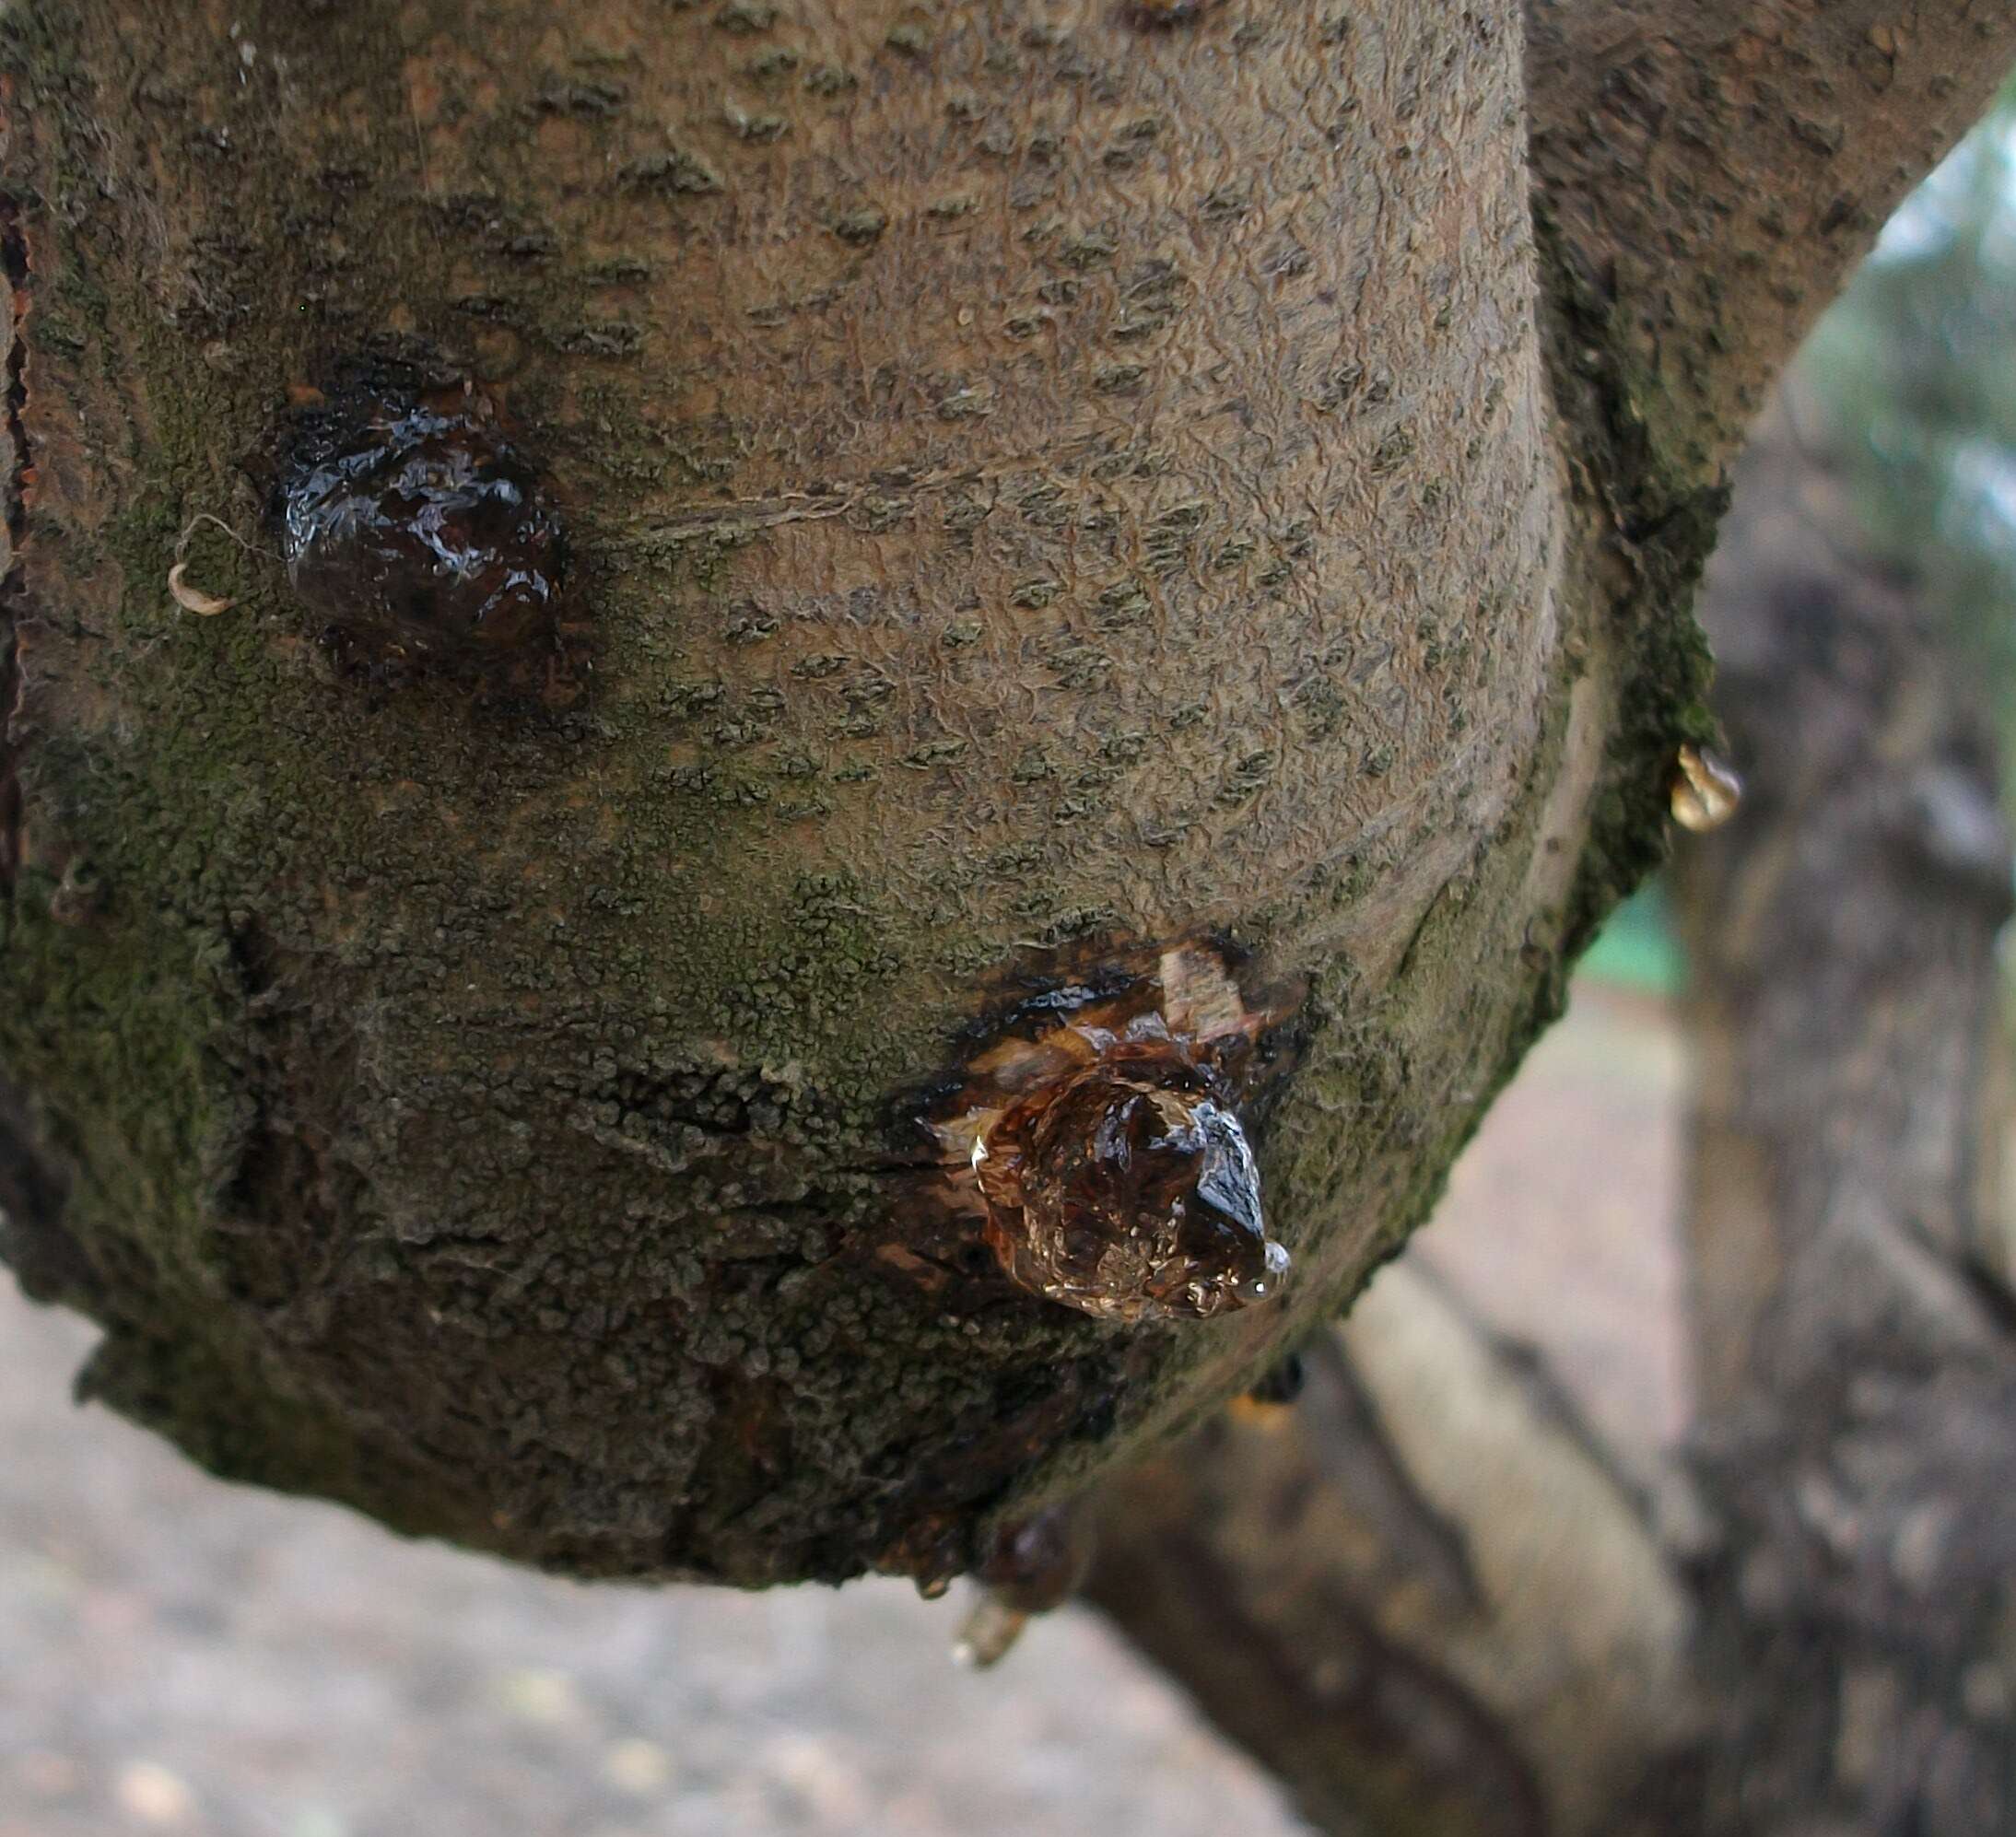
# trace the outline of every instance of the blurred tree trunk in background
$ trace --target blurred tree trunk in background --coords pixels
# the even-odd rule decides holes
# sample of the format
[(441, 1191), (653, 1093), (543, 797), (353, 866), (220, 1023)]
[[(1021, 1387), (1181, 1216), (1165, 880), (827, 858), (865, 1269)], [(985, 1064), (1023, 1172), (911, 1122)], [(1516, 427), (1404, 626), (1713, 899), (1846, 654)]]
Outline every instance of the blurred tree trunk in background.
[(1230, 1419), (1112, 1490), (1093, 1597), (1233, 1735), (1281, 1773), (1323, 1830), (1390, 1833), (1678, 1832), (1981, 1837), (2016, 1828), (2016, 1333), (1997, 1177), (2006, 1089), (1996, 938), (2010, 907), (2010, 867), (1985, 684), (1937, 609), (1861, 554), (1839, 483), (1775, 413), (1745, 461), (1703, 609), (1722, 661), (1719, 706), (1751, 790), (1738, 821), (1682, 850), (1678, 869), (1699, 1079), (1685, 1233), (1700, 1404), (1683, 1474), (1633, 1475), (1598, 1443), (1529, 1355), (1502, 1345), (1406, 1262), (1385, 1274), (1345, 1328), (1311, 1348), (1309, 1394), (1297, 1411)]
[(1751, 505), (1727, 525), (1705, 603), (1721, 661), (1719, 705), (1754, 788), (1749, 817), (1680, 860), (1701, 1080), (1688, 1223), (1696, 1363), (1702, 1400), (1694, 1468), (1723, 1539), (1704, 1581), (1704, 1672), (1715, 1687), (1713, 1827), (1945, 1833), (2006, 1831), (2016, 1823), (2016, 1317), (1997, 1274), (1998, 1100), (2003, 1035), (1995, 942), (2010, 908), (2010, 865), (1989, 709), (1978, 674), (1961, 669), (1951, 624), (1905, 581), (1858, 567), (1825, 505), (1826, 479), (1779, 425), (1747, 462)]

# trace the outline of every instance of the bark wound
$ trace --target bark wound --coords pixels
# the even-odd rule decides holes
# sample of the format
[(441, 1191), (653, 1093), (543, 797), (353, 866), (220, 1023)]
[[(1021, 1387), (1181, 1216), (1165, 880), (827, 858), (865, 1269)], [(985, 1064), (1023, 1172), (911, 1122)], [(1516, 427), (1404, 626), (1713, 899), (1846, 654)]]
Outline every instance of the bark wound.
[(1084, 981), (1047, 988), (1015, 1007), (973, 1056), (929, 1125), (947, 1157), (951, 1179), (984, 1211), (986, 1239), (1005, 1272), (1024, 1290), (1099, 1317), (1129, 1321), (1205, 1318), (1277, 1296), (1292, 1260), (1286, 1246), (1266, 1235), (1257, 1165), (1237, 1110), (1256, 1068), (1256, 1042), (1281, 1015), (1248, 1009), (1219, 954), (1205, 946), (1186, 944), (1127, 964), (1107, 963)]

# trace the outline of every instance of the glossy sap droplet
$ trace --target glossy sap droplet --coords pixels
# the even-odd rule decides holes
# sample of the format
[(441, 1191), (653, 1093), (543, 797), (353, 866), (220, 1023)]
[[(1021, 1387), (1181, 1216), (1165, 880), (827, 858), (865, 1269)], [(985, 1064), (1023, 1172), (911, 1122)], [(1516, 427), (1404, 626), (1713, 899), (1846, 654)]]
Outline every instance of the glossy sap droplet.
[(951, 1649), (955, 1662), (969, 1668), (984, 1669), (999, 1662), (1014, 1646), (1027, 1624), (1030, 1615), (1016, 1609), (993, 1591), (982, 1591), (963, 1621)]
[(1095, 1543), (1093, 1515), (1075, 1499), (1005, 1525), (994, 1534), (976, 1571), (979, 1580), (1026, 1614), (1053, 1611), (1076, 1591), (1091, 1563)]
[(1678, 751), (1669, 793), (1673, 819), (1691, 832), (1705, 833), (1718, 827), (1737, 813), (1742, 793), (1741, 778), (1727, 762), (1710, 750), (1684, 743)]
[(299, 597), (344, 641), (377, 658), (429, 658), (477, 664), (553, 645), (564, 551), (561, 525), (532, 462), (498, 431), (479, 400), (467, 390), (349, 387), (299, 418), (278, 482), (277, 509), (289, 578)]
[(1009, 1107), (976, 1144), (974, 1166), (989, 1208), (989, 1237), (1008, 1273), (1025, 1288), (1096, 1316), (1121, 1319), (1205, 1317), (1272, 1297), (1288, 1266), (1288, 1252), (1265, 1235), (1257, 1164), (1237, 1117), (1225, 1103), (1210, 1072), (1178, 1043), (1166, 1036), (1108, 1044), (1092, 1062)]
[(1209, 943), (1187, 942), (1069, 963), (997, 1020), (939, 1096), (927, 1125), (938, 1141), (955, 1187), (978, 1198), (985, 1240), (1005, 1273), (1029, 1293), (1103, 1318), (1131, 1321), (1207, 1317), (1273, 1298), (1286, 1277), (1290, 1253), (1265, 1233), (1259, 1170), (1238, 1112), (1242, 1098), (1281, 1061), (1274, 1034), (1301, 991), (1270, 990), (1266, 1006), (1250, 1008), (1222, 952)]

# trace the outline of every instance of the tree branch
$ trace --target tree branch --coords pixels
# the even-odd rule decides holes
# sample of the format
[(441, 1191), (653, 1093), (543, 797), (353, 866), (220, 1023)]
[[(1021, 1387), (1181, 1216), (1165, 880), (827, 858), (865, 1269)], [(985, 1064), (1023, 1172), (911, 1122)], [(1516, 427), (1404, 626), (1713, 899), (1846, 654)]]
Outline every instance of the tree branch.
[[(1696, 664), (1566, 507), (1539, 369), (1518, 38), (1504, 13), (1378, 0), (1312, 8), (856, 5), (569, 7), (564, 43), (541, 5), (256, 6), (239, 36), (214, 8), (26, 0), (0, 18), (25, 385), (0, 474), (34, 457), (16, 723), (26, 862), (0, 954), (0, 1060), (76, 1166), (63, 1223), (104, 1292), (53, 1288), (110, 1322), (90, 1388), (240, 1478), (322, 1491), (570, 1573), (771, 1583), (878, 1568), (936, 1581), (980, 1559), (999, 1526), (1193, 1418), (1336, 1309), (1400, 1239), (1553, 1003), (1562, 958), (1655, 845), (1662, 750), (1696, 706)], [(1295, 1258), (1282, 1300), (1213, 1330), (1125, 1333), (1049, 1297), (944, 1137), (989, 1114), (982, 1063), (1086, 1003), (1189, 1004), (1192, 944), (1236, 940), (1241, 1016), (1267, 1036), (1228, 1080), (1265, 1168), (1269, 1223)], [(353, 555), (363, 626), (350, 634), (320, 559), (286, 536), (285, 497), (323, 530), (320, 462), (490, 475), (500, 454), (568, 526), (566, 603), (494, 652), (427, 560), (442, 505), (400, 502), (384, 556)], [(191, 618), (168, 578), (182, 561), (230, 615)], [(446, 626), (404, 644), (406, 613), (455, 605)], [(462, 578), (518, 579), (522, 558), (498, 549)], [(452, 403), (452, 462), (427, 430)]]
[(1681, 1591), (1624, 1483), (1554, 1389), (1530, 1381), (1530, 1358), (1496, 1340), (1415, 1264), (1388, 1269), (1342, 1328), (1309, 1347), (1307, 1388), (1293, 1410), (1239, 1411), (1117, 1483), (1104, 1498), (1100, 1555), (1087, 1592), (1137, 1644), (1184, 1684), (1222, 1728), (1283, 1778), (1319, 1829), (1460, 1837), (1629, 1830), (1620, 1812), (1658, 1755), (1677, 1749), (1692, 1723), (1681, 1679), (1688, 1619)]
[(1778, 370), (1906, 192), (1983, 112), (1998, 80), (2016, 59), (2016, 10), (1993, 0), (1940, 0), (1903, 7), (1892, 0), (1529, 0), (1529, 67), (1536, 209), (1554, 263), (1553, 286), (1571, 320), (1572, 361), (1609, 372), (1612, 419), (1645, 435), (1668, 491), (1714, 476), (1735, 453)]

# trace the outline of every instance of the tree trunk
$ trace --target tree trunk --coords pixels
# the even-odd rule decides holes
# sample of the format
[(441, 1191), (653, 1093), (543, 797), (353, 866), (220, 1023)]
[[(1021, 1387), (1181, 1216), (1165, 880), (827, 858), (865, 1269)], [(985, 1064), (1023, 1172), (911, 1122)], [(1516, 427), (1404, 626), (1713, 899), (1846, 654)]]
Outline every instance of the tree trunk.
[(1761, 513), (1737, 521), (1717, 554), (1705, 603), (1723, 663), (1720, 704), (1757, 790), (1749, 819), (1682, 860), (1682, 912), (1697, 977), (1692, 1020), (1702, 1065), (1689, 1216), (1695, 1361), (1703, 1398), (1696, 1474), (1724, 1536), (1704, 1585), (1704, 1666), (1717, 1688), (1710, 1806), (1715, 1829), (1957, 1836), (2010, 1829), (2016, 1811), (2016, 1309), (1988, 1263), (2003, 1037), (1996, 941), (2010, 913), (2011, 866), (1991, 727), (1950, 636), (1905, 587), (1846, 568), (1828, 539), (1841, 525), (1814, 506), (1827, 481), (1779, 428), (1752, 462)]
[[(1658, 854), (1672, 749), (1705, 735), (1702, 646), (1684, 609), (1746, 394), (1797, 332), (1787, 272), (1823, 291), (1910, 178), (1980, 107), (2016, 22), (1944, 3), (1896, 31), (1874, 4), (1704, 6), (1679, 41), (1604, 4), (1541, 8), (1530, 62), (1515, 7), (1132, 6), (1115, 0), (576, 5), (133, 6), (43, 0), (7, 16), (5, 243), (10, 277), (3, 988), (9, 1256), (33, 1293), (88, 1308), (107, 1329), (82, 1385), (232, 1476), (336, 1495), (394, 1523), (580, 1573), (772, 1581), (966, 1567), (998, 1526), (1181, 1429), (1340, 1308), (1412, 1229), (1603, 909)], [(1094, 1318), (1012, 1283), (952, 1124), (1026, 1038), (1093, 998), (1240, 1044), (1211, 1087), (1255, 1141), (1271, 1234), (1295, 1255), (1284, 1295), (1216, 1321)], [(362, 513), (345, 466), (418, 427), (402, 479), (472, 478), (522, 514), (497, 541), (398, 485)], [(476, 632), (467, 607), (494, 588), (512, 615)]]

